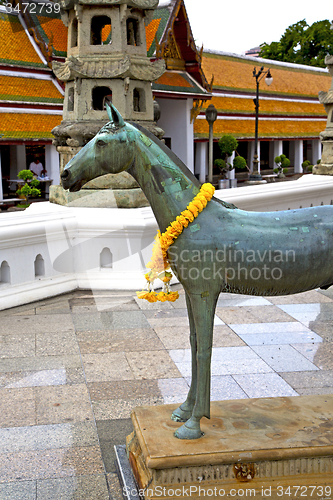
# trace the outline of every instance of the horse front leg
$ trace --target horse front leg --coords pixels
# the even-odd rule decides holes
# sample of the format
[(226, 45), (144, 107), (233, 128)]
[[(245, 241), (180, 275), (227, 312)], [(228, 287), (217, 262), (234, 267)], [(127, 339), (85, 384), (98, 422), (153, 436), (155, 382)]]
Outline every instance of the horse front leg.
[(190, 299), (196, 333), (197, 347), (196, 362), (197, 380), (195, 404), (193, 408), (192, 415), (175, 433), (176, 437), (182, 439), (196, 439), (202, 436), (203, 434), (200, 428), (200, 419), (204, 416), (210, 419), (210, 394), (211, 364), (214, 316), (218, 294), (202, 297), (201, 295), (191, 294)]
[(172, 414), (171, 419), (177, 422), (185, 422), (191, 417), (194, 405), (196, 400), (197, 382), (197, 344), (195, 324), (192, 309), (191, 302), (188, 294), (185, 291), (186, 304), (188, 313), (190, 329), (191, 360), (191, 372), (192, 370), (191, 383), (190, 388), (185, 402), (180, 405)]

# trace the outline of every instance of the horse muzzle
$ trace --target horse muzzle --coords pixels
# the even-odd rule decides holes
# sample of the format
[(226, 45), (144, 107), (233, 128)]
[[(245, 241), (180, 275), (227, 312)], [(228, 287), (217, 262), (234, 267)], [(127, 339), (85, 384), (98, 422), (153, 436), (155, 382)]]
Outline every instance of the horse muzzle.
[(70, 171), (68, 170), (64, 170), (60, 177), (61, 177), (61, 183), (64, 189), (68, 189), (70, 192), (74, 192), (79, 191), (82, 185), (82, 180), (78, 180), (75, 182), (73, 182), (72, 176)]

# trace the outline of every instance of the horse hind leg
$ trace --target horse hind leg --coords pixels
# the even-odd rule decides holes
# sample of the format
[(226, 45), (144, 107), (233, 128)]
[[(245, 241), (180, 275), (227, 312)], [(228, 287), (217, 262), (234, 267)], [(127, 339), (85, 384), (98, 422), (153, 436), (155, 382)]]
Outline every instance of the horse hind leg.
[(177, 422), (185, 422), (191, 417), (196, 398), (197, 384), (197, 343), (195, 325), (190, 299), (186, 291), (185, 293), (186, 303), (188, 313), (190, 329), (191, 360), (191, 368), (192, 372), (190, 388), (185, 402), (180, 405), (172, 414), (171, 419)]
[(197, 344), (196, 364), (196, 373), (197, 379), (195, 405), (194, 405), (191, 417), (174, 433), (176, 437), (182, 439), (196, 439), (202, 436), (203, 434), (200, 428), (200, 419), (204, 416), (210, 419), (210, 393), (211, 361), (214, 314), (218, 295), (211, 295), (203, 297), (200, 295), (192, 295), (190, 297), (195, 327)]

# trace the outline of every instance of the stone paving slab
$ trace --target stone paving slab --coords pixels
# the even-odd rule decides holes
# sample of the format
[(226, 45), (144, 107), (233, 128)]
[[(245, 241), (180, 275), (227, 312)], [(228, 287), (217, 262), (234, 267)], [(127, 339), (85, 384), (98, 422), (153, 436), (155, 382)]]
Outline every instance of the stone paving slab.
[[(114, 466), (114, 445), (124, 444), (126, 435), (132, 431), (130, 414), (133, 407), (180, 403), (185, 399), (191, 379), (189, 328), (184, 293), (179, 285), (180, 299), (174, 303), (150, 303), (138, 300), (134, 292), (78, 291), (0, 312), (0, 500), (120, 500), (122, 496)], [(312, 291), (285, 297), (255, 297), (227, 294), (220, 295), (215, 318), (211, 386), (211, 401), (268, 397), (285, 397), (312, 394), (333, 394), (333, 288), (325, 291)]]

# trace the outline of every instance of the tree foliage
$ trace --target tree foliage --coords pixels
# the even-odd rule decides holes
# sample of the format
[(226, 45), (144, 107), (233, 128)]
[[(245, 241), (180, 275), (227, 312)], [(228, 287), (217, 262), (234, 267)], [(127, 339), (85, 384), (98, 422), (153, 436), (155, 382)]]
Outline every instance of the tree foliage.
[(41, 196), (41, 190), (36, 187), (39, 186), (40, 182), (36, 179), (34, 177), (33, 173), (29, 170), (22, 170), (17, 174), (18, 178), (25, 180), (25, 184), (15, 192), (19, 195), (24, 195), (26, 198), (27, 203), (29, 206), (28, 201), (29, 197), (34, 197)]
[(272, 170), (276, 173), (278, 173), (278, 177), (282, 178), (286, 176), (283, 174), (287, 173), (288, 169), (288, 168), (290, 165), (290, 161), (284, 154), (280, 154), (282, 155), (275, 157), (275, 159), (274, 160), (277, 166), (278, 167)]
[[(222, 158), (214, 160), (214, 165), (219, 168), (222, 176), (222, 178), (226, 178), (227, 172), (232, 170), (235, 168), (245, 169), (246, 167), (248, 170), (247, 164), (245, 159), (239, 155), (236, 150), (238, 146), (238, 141), (230, 134), (225, 134), (219, 139), (218, 144), (220, 148)], [(235, 150), (236, 154), (232, 164), (227, 162), (228, 157), (230, 157)]]
[(292, 25), (286, 29), (279, 42), (273, 42), (270, 44), (265, 43), (261, 45), (260, 57), (281, 61), (314, 66), (325, 67), (325, 56), (329, 54), (333, 54), (333, 31), (329, 20), (318, 21), (309, 26), (304, 19)]

